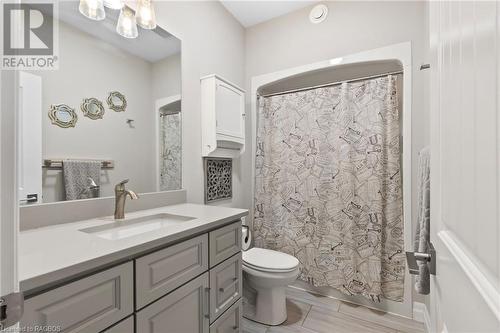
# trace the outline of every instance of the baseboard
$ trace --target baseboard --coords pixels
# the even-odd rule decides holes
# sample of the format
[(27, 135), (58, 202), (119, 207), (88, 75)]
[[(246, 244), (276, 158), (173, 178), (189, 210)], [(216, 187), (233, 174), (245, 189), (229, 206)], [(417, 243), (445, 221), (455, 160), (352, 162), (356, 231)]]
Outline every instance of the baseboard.
[(342, 301), (359, 305), (376, 310), (381, 311), (410, 319), (413, 319), (413, 304), (410, 299), (404, 304), (397, 302), (383, 299), (379, 302), (373, 302), (362, 296), (358, 295), (352, 296), (348, 296), (341, 292), (331, 287), (315, 287), (305, 281), (297, 280), (291, 285), (289, 287), (317, 294), (323, 296), (337, 299)]
[(416, 321), (423, 323), (425, 328), (426, 332), (430, 332), (431, 323), (430, 319), (430, 315), (426, 306), (424, 303), (417, 302), (413, 302), (413, 319)]

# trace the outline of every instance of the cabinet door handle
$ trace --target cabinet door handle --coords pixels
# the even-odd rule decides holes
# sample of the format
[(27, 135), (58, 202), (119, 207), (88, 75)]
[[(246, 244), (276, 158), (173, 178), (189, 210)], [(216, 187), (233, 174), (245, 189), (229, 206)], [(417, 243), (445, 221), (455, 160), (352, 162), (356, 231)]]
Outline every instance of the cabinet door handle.
[(234, 326), (232, 327), (233, 331), (238, 331), (239, 329), (239, 327), (238, 326)]
[(210, 317), (210, 288), (205, 288), (205, 296), (204, 313), (204, 317), (209, 319)]

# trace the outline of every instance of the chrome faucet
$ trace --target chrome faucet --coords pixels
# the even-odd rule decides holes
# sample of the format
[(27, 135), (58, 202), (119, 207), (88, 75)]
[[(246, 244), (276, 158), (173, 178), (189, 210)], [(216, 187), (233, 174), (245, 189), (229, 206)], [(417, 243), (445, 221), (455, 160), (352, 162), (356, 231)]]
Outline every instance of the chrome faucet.
[(126, 190), (125, 188), (125, 184), (128, 183), (129, 179), (126, 179), (119, 183), (115, 186), (115, 209), (114, 218), (117, 219), (123, 219), (125, 218), (124, 214), (124, 210), (125, 206), (126, 196), (129, 195), (132, 200), (138, 199), (138, 195), (134, 192), (130, 190)]

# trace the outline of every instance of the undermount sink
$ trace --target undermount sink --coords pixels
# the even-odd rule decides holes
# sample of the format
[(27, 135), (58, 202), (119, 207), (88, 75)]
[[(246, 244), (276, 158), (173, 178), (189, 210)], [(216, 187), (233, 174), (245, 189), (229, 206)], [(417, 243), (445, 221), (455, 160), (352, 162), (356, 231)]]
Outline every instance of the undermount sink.
[[(128, 218), (123, 220), (114, 220), (115, 222), (109, 224), (82, 229), (80, 231), (105, 239), (112, 240), (118, 240), (161, 229), (195, 219), (194, 217), (185, 216), (163, 213), (132, 218)], [(109, 219), (102, 219), (104, 220), (110, 220)]]

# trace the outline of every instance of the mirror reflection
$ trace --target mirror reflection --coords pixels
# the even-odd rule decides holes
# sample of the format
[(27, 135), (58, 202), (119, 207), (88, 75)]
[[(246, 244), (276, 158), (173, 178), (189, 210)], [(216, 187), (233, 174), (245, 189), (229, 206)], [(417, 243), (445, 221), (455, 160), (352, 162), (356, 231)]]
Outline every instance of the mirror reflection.
[(116, 32), (119, 11), (106, 8), (106, 19), (99, 21), (91, 20), (79, 13), (77, 1), (63, 1), (59, 7), (59, 69), (52, 71), (20, 72), (20, 86), (23, 90), (20, 131), (23, 148), (19, 163), (20, 202), (31, 194), (37, 194), (38, 203), (114, 196), (114, 185), (125, 179), (130, 179), (128, 187), (138, 193), (181, 189), (182, 152), (181, 135), (182, 122), (181, 97), (181, 41), (160, 27), (150, 30), (138, 27), (138, 38), (125, 38)]

